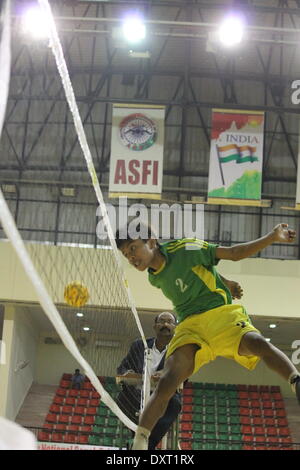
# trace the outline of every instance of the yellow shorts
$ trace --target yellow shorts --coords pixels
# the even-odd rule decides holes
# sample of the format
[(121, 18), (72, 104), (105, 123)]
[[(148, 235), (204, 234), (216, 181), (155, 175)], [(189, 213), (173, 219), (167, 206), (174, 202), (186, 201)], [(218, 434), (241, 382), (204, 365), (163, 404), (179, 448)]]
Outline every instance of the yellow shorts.
[(259, 361), (259, 357), (255, 356), (242, 356), (238, 354), (239, 344), (244, 334), (253, 331), (261, 334), (252, 324), (243, 306), (236, 304), (230, 304), (207, 311), (201, 314), (196, 314), (188, 317), (184, 320), (176, 327), (174, 336), (169, 344), (166, 357), (169, 357), (176, 349), (187, 344), (198, 344), (200, 348), (197, 352), (195, 358), (194, 373), (198, 371), (201, 366), (215, 359), (219, 356), (234, 360), (238, 363), (250, 370), (254, 369)]

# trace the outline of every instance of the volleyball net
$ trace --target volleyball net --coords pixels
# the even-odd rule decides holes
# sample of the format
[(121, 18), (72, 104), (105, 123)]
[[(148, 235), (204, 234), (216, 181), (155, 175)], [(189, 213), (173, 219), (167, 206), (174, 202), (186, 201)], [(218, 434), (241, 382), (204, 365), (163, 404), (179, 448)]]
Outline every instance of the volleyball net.
[[(70, 116), (73, 121), (82, 154), (77, 156), (78, 160), (84, 158), (89, 176), (84, 191), (79, 196), (81, 204), (77, 206), (64, 199), (59, 207), (63, 209), (63, 218), (56, 217), (56, 222), (63, 219), (62, 226), (56, 226), (56, 232), (51, 232), (49, 226), (53, 218), (53, 209), (58, 207), (53, 200), (53, 188), (42, 182), (43, 168), (41, 170), (41, 184), (37, 186), (26, 185), (22, 190), (25, 203), (16, 223), (9, 207), (12, 203), (7, 202), (0, 188), (0, 218), (3, 230), (2, 238), (7, 237), (14, 249), (34, 290), (36, 297), (64, 345), (76, 360), (101, 396), (101, 400), (107, 405), (128, 428), (135, 430), (136, 424), (128, 418), (131, 405), (130, 388), (127, 397), (128, 403), (123, 406), (122, 410), (100, 382), (98, 376), (109, 375), (114, 376), (122, 359), (126, 354), (133, 339), (140, 337), (146, 349), (147, 346), (142, 326), (125, 276), (104, 200), (67, 68), (62, 46), (57, 33), (52, 13), (47, 0), (37, 1), (48, 20), (49, 30), (49, 42), (65, 94)], [(2, 13), (2, 33), (0, 51), (0, 136), (3, 127), (8, 96), (11, 55), (11, 37), (10, 24), (11, 20), (10, 1), (6, 0)], [(64, 302), (64, 287), (75, 281), (87, 288), (89, 298), (86, 304), (81, 306), (70, 306)], [(107, 235), (106, 240), (99, 240), (95, 234), (97, 205), (99, 206)], [(44, 168), (57, 163), (54, 151), (52, 155), (45, 155)], [(149, 372), (144, 374), (144, 401), (149, 394)], [(40, 154), (44, 153), (42, 138), (35, 148), (41, 145)], [(86, 231), (75, 230), (78, 225), (84, 226)], [(5, 151), (6, 139), (2, 140), (1, 146)], [(70, 186), (74, 181), (70, 178)], [(44, 211), (47, 203), (48, 210)]]

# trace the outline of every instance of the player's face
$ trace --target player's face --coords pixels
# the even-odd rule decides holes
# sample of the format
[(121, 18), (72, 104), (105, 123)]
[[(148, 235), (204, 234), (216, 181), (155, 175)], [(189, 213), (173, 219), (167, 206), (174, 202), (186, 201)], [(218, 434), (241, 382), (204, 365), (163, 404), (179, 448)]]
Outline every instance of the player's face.
[(156, 244), (154, 240), (151, 239), (146, 242), (140, 239), (127, 241), (120, 247), (122, 253), (128, 260), (130, 264), (134, 266), (137, 270), (142, 271), (150, 267), (153, 260), (154, 254), (154, 248)]

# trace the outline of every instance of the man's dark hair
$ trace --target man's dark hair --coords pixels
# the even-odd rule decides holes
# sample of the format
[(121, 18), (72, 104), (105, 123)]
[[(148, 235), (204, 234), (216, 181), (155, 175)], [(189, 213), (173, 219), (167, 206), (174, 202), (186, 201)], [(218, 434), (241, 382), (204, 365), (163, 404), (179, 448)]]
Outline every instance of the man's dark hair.
[(129, 221), (126, 226), (125, 226), (119, 230), (116, 231), (115, 239), (116, 243), (118, 249), (120, 249), (123, 244), (124, 243), (130, 240), (134, 240), (139, 239), (143, 240), (145, 242), (152, 238), (156, 238), (156, 236), (155, 232), (152, 227), (143, 223), (138, 223), (135, 230), (136, 234), (137, 235), (131, 236), (130, 231), (130, 225), (131, 221)]
[(174, 319), (175, 324), (177, 323), (177, 319), (175, 315), (171, 312), (162, 312), (160, 313), (155, 317), (154, 322), (157, 323), (158, 321), (159, 316), (164, 313), (168, 313), (172, 315)]
[(80, 369), (75, 369), (75, 372), (80, 372)]

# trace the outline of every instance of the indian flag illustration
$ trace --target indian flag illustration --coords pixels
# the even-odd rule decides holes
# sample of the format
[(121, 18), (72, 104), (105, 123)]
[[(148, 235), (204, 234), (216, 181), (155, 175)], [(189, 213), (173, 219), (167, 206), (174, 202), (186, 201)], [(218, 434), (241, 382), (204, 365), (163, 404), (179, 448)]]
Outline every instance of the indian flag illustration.
[(222, 169), (222, 164), (227, 162), (236, 161), (237, 164), (240, 164), (248, 162), (253, 162), (258, 161), (258, 157), (255, 155), (256, 151), (256, 147), (248, 146), (250, 145), (239, 146), (235, 144), (230, 144), (223, 146), (219, 146), (216, 144), (217, 153), (219, 162), (220, 171), (223, 184), (225, 184), (224, 177)]

